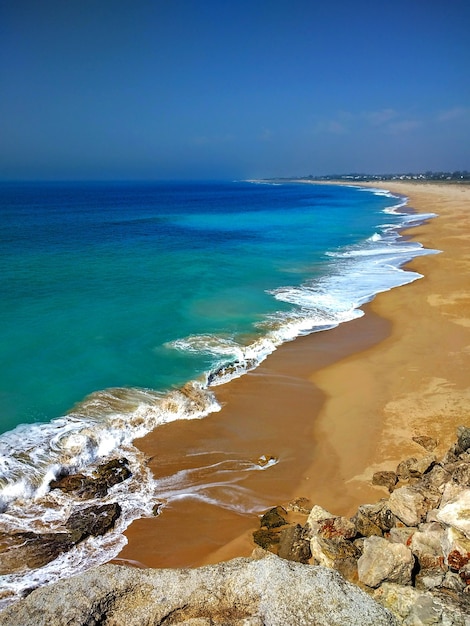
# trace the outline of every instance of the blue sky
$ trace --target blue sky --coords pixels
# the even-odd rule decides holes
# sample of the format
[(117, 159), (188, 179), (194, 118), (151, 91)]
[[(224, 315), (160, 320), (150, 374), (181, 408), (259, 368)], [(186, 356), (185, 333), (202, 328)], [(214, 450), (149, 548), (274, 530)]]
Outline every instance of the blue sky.
[(358, 172), (378, 173), (412, 171), (470, 169), (470, 2), (466, 0), (331, 0), (327, 2), (296, 0), (0, 0), (0, 179), (106, 179), (239, 178)]

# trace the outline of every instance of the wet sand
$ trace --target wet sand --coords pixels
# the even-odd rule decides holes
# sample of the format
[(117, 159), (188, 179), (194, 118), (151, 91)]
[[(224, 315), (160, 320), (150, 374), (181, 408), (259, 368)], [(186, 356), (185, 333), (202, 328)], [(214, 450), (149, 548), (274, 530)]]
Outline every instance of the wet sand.
[[(212, 485), (204, 492), (231, 509), (184, 497), (164, 508), (157, 518), (136, 520), (126, 533), (129, 542), (118, 557), (152, 567), (196, 566), (252, 553), (251, 533), (258, 526), (258, 515), (269, 507), (302, 495), (337, 514), (352, 515), (360, 503), (373, 502), (387, 494), (383, 489), (370, 485), (371, 474), (379, 469), (394, 469), (399, 460), (426, 452), (410, 439), (423, 433), (439, 439), (438, 456), (451, 444), (457, 425), (470, 423), (470, 186), (461, 185), (387, 182), (380, 186), (409, 197), (409, 206), (420, 212), (438, 212), (439, 217), (408, 231), (407, 235), (443, 253), (416, 258), (408, 267), (424, 275), (423, 279), (378, 296), (364, 308), (365, 316), (332, 330), (303, 337), (282, 346), (255, 371), (214, 390), (223, 410), (201, 420), (167, 424), (135, 443), (151, 459), (150, 466), (156, 478), (165, 478), (180, 470), (191, 470), (193, 484)], [(264, 455), (276, 457), (279, 463), (258, 471), (245, 471), (244, 466)]]

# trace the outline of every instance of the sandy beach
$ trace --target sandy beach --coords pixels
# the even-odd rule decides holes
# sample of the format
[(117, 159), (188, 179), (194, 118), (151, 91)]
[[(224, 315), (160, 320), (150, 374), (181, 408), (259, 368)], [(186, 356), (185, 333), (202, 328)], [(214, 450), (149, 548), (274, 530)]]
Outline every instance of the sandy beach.
[(204, 502), (182, 498), (156, 518), (137, 520), (127, 531), (128, 544), (118, 557), (152, 567), (196, 566), (252, 553), (251, 532), (257, 528), (259, 512), (301, 495), (337, 514), (352, 515), (359, 504), (375, 501), (386, 495), (385, 489), (371, 486), (372, 473), (380, 469), (394, 469), (401, 459), (426, 453), (411, 437), (425, 434), (438, 439), (437, 457), (451, 444), (458, 424), (470, 425), (470, 244), (470, 185), (388, 182), (379, 186), (409, 197), (408, 205), (418, 212), (439, 214), (437, 218), (408, 231), (406, 235), (441, 253), (416, 258), (408, 267), (422, 274), (424, 278), (376, 297), (364, 310), (366, 315), (332, 330), (303, 337), (282, 346), (256, 370), (214, 391), (223, 409), (202, 420), (167, 424), (135, 443), (150, 459), (150, 466), (156, 477), (164, 477), (180, 469), (192, 470), (207, 482), (216, 463), (255, 461), (263, 455), (278, 458), (278, 464), (258, 472), (232, 471), (234, 489), (214, 486), (213, 491), (218, 500), (248, 502), (251, 513), (242, 514)]

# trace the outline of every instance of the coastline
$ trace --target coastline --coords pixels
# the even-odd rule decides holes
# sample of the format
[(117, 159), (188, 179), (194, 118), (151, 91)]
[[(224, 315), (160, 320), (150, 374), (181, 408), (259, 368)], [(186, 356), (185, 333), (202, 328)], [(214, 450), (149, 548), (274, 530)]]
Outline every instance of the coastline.
[[(464, 377), (470, 361), (470, 293), (466, 293), (463, 277), (470, 267), (465, 251), (470, 236), (469, 219), (464, 206), (470, 199), (470, 186), (433, 185), (386, 182), (382, 187), (409, 197), (408, 205), (418, 212), (436, 212), (439, 217), (403, 233), (426, 247), (442, 250), (442, 254), (415, 258), (407, 267), (424, 275), (423, 279), (379, 295), (365, 308), (365, 316), (326, 332), (316, 333), (283, 345), (256, 370), (215, 390), (223, 410), (200, 420), (168, 424), (135, 443), (151, 459), (150, 466), (157, 478), (183, 460), (184, 470), (199, 467), (202, 454), (206, 468), (220, 461), (220, 450), (230, 457), (255, 460), (264, 454), (279, 458), (279, 464), (240, 478), (241, 496), (253, 492), (264, 494), (256, 504), (260, 510), (302, 495), (335, 513), (349, 516), (360, 503), (377, 501), (386, 491), (369, 483), (373, 472), (379, 469), (394, 469), (399, 460), (422, 452), (410, 437), (424, 433), (439, 439), (438, 456), (454, 437), (457, 424), (469, 424), (470, 390)], [(136, 520), (126, 532), (129, 542), (116, 560), (136, 561), (151, 567), (198, 566), (252, 553), (251, 533), (257, 522), (257, 514), (241, 515), (204, 503), (184, 500), (157, 518)]]

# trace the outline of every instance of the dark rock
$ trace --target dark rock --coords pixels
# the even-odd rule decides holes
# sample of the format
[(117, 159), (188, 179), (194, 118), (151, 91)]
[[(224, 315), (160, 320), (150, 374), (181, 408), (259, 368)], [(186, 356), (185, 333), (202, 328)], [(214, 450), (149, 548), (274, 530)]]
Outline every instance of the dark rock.
[(298, 524), (282, 530), (279, 536), (279, 541), (278, 556), (285, 559), (302, 563), (307, 563), (311, 557), (310, 542), (305, 536), (305, 530)]
[(264, 549), (268, 550), (280, 543), (279, 542), (280, 538), (280, 533), (274, 530), (270, 530), (265, 528), (262, 528), (258, 530), (253, 532), (253, 539), (255, 543)]
[(121, 459), (114, 459), (98, 467), (94, 472), (92, 477), (79, 473), (59, 477), (58, 479), (50, 482), (50, 489), (59, 489), (66, 493), (74, 493), (74, 495), (82, 499), (103, 498), (111, 487), (129, 478), (132, 474), (129, 468), (127, 459), (123, 458)]
[(417, 436), (412, 438), (412, 440), (430, 452), (431, 452), (437, 447), (437, 443), (438, 443), (434, 438), (427, 436)]
[(57, 558), (59, 555), (71, 549), (74, 544), (72, 537), (67, 533), (45, 533), (21, 532), (10, 535), (0, 537), (0, 574), (4, 575), (22, 571), (29, 569), (35, 569), (43, 566)]
[(72, 514), (66, 523), (66, 527), (72, 537), (73, 543), (77, 543), (89, 536), (99, 536), (103, 535), (114, 526), (121, 513), (121, 508), (118, 502), (99, 506), (92, 506)]
[(262, 517), (260, 521), (260, 526), (270, 528), (276, 528), (287, 524), (287, 520), (284, 516), (288, 514), (285, 509), (281, 506), (277, 506), (267, 511)]
[(385, 486), (390, 492), (397, 482), (398, 478), (396, 473), (392, 471), (378, 471), (380, 472), (375, 472), (372, 478), (372, 484), (380, 486)]

